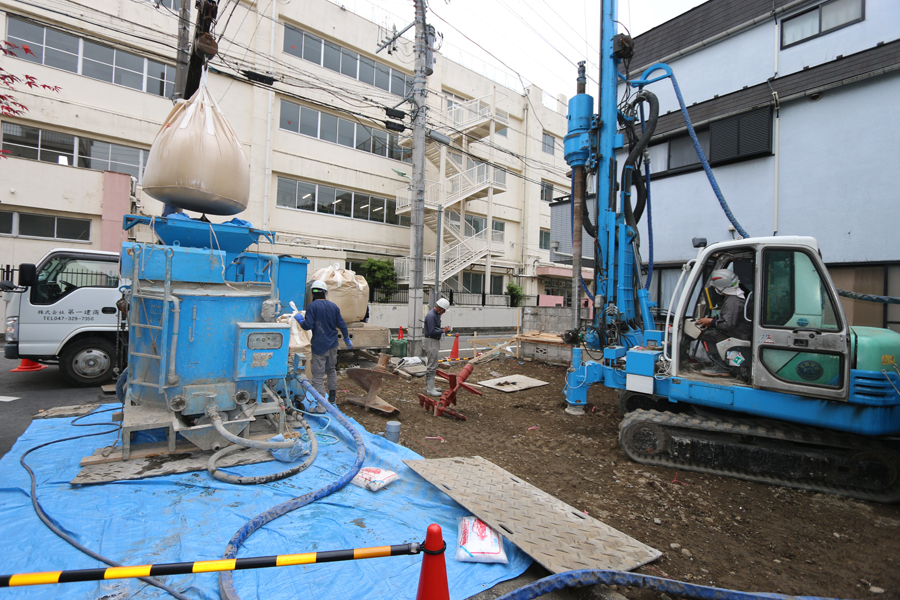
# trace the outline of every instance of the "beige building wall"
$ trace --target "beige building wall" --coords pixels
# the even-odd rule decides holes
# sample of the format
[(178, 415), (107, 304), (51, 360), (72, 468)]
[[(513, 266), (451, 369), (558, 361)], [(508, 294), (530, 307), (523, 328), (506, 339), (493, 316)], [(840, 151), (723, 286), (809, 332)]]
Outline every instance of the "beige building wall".
[[(237, 216), (278, 234), (274, 249), (264, 244), (263, 251), (309, 257), (311, 270), (337, 262), (408, 256), (411, 228), (277, 206), (277, 178), (282, 177), (390, 199), (409, 182), (392, 171), (413, 172), (410, 164), (279, 128), (282, 100), (384, 130), (385, 106), (411, 110), (401, 97), (284, 52), (285, 22), (408, 76), (413, 74), (413, 43), (401, 38), (394, 53), (374, 53), (384, 33), (378, 26), (326, 0), (304, 2), (266, 4), (264, 16), (255, 2), (239, 1), (223, 35), (208, 78), (209, 89), (242, 142), (250, 165), (251, 187), (249, 207)], [(445, 112), (447, 93), (463, 99), (485, 98), (510, 115), (507, 135), (466, 144), (465, 153), (507, 170), (507, 191), (494, 195), (491, 204), (484, 200), (467, 202), (466, 212), (505, 221), (504, 242), (491, 259), (491, 272), (521, 282), (527, 294), (537, 294), (535, 268), (548, 263), (549, 251), (540, 249), (540, 230), (550, 228), (549, 206), (541, 200), (541, 183), (552, 183), (558, 197), (568, 189), (562, 143), (566, 127), (565, 115), (542, 106), (542, 90), (530, 86), (523, 96), (436, 54), (435, 72), (428, 80), (429, 129), (450, 131)], [(168, 98), (24, 60), (9, 58), (3, 60), (3, 68), (61, 88), (59, 92), (21, 87), (16, 96), (30, 109), (21, 117), (3, 118), (3, 122), (73, 135), (147, 151), (173, 105)], [(0, 265), (37, 261), (50, 247), (102, 248), (103, 177), (100, 171), (21, 158), (0, 159), (0, 210), (91, 219), (90, 241), (42, 240), (0, 233)], [(97, 0), (69, 15), (33, 4), (0, 0), (0, 32), (6, 37), (8, 17), (27, 20), (174, 67), (178, 20), (173, 12), (149, 3), (126, 0)], [(136, 192), (138, 212), (160, 215), (163, 205), (142, 192), (138, 181)], [(244, 71), (274, 75), (273, 86), (249, 82)], [(553, 135), (557, 143), (553, 156), (541, 149), (544, 131)], [(437, 236), (426, 228), (425, 253), (434, 252)], [(426, 160), (426, 180), (438, 180), (439, 168)], [(485, 272), (483, 261), (469, 270)], [(218, 25), (223, 28), (227, 15), (222, 14)], [(211, 216), (214, 222), (232, 218)]]

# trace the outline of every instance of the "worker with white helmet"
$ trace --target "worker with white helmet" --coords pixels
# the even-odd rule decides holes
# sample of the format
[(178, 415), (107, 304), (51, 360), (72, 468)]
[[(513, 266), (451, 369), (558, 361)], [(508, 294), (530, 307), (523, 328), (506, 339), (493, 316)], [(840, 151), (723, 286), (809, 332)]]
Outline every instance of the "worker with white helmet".
[[(724, 300), (717, 316), (697, 319), (696, 324), (701, 327), (709, 328), (701, 336), (700, 340), (714, 344), (725, 339), (732, 338), (743, 340), (749, 340), (752, 333), (752, 322), (745, 318), (745, 309), (746, 299), (744, 291), (740, 287), (740, 280), (733, 271), (726, 269), (716, 269), (711, 274), (709, 283), (717, 292), (723, 296)], [(701, 371), (702, 374), (710, 376), (727, 376), (729, 372), (715, 364), (712, 368)]]
[[(312, 331), (311, 342), (312, 357), (310, 361), (311, 381), (313, 386), (320, 395), (326, 396), (324, 381), (326, 374), (328, 379), (327, 396), (330, 403), (335, 404), (337, 384), (336, 366), (338, 345), (337, 329), (340, 329), (347, 347), (352, 349), (352, 345), (346, 324), (337, 305), (326, 299), (327, 285), (323, 280), (316, 280), (310, 285), (313, 301), (308, 304), (304, 316), (298, 313), (293, 316), (304, 330)], [(325, 413), (324, 407), (318, 406), (310, 412)]]
[(431, 396), (439, 397), (442, 390), (435, 388), (435, 373), (437, 368), (440, 348), (440, 341), (443, 334), (451, 331), (449, 326), (441, 327), (441, 316), (451, 307), (448, 300), (441, 298), (436, 303), (432, 310), (427, 313), (424, 323), (424, 347), (426, 355), (426, 393)]

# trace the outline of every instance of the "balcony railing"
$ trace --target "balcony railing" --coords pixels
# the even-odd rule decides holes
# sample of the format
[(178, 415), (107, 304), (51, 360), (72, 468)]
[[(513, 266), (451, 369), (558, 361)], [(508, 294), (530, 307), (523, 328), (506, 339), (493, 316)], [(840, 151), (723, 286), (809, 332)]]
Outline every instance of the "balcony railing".
[[(426, 181), (425, 194), (425, 206), (436, 210), (441, 204), (441, 199), (443, 186), (440, 182)], [(409, 209), (412, 205), (413, 193), (411, 186), (405, 186), (398, 189), (396, 193), (397, 206), (396, 208), (397, 212)]]

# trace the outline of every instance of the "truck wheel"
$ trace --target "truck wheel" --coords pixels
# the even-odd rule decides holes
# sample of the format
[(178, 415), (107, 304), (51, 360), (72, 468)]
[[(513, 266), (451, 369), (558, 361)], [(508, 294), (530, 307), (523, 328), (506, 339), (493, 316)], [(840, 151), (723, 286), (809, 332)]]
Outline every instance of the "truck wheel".
[(59, 364), (61, 372), (66, 380), (76, 386), (88, 386), (104, 384), (114, 376), (114, 363), (115, 349), (112, 343), (102, 338), (95, 337), (82, 339), (68, 344), (62, 351)]

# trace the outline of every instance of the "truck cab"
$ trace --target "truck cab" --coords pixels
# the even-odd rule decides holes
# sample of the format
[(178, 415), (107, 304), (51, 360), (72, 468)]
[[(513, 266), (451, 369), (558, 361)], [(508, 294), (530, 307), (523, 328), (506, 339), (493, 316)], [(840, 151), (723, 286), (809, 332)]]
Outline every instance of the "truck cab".
[(26, 359), (45, 364), (58, 364), (65, 379), (74, 385), (84, 386), (104, 384), (113, 377), (116, 364), (118, 321), (116, 302), (120, 299), (118, 267), (118, 253), (85, 250), (53, 249), (37, 263), (20, 265), (18, 286), (5, 285), (4, 298), (7, 302), (4, 356), (9, 359)]

